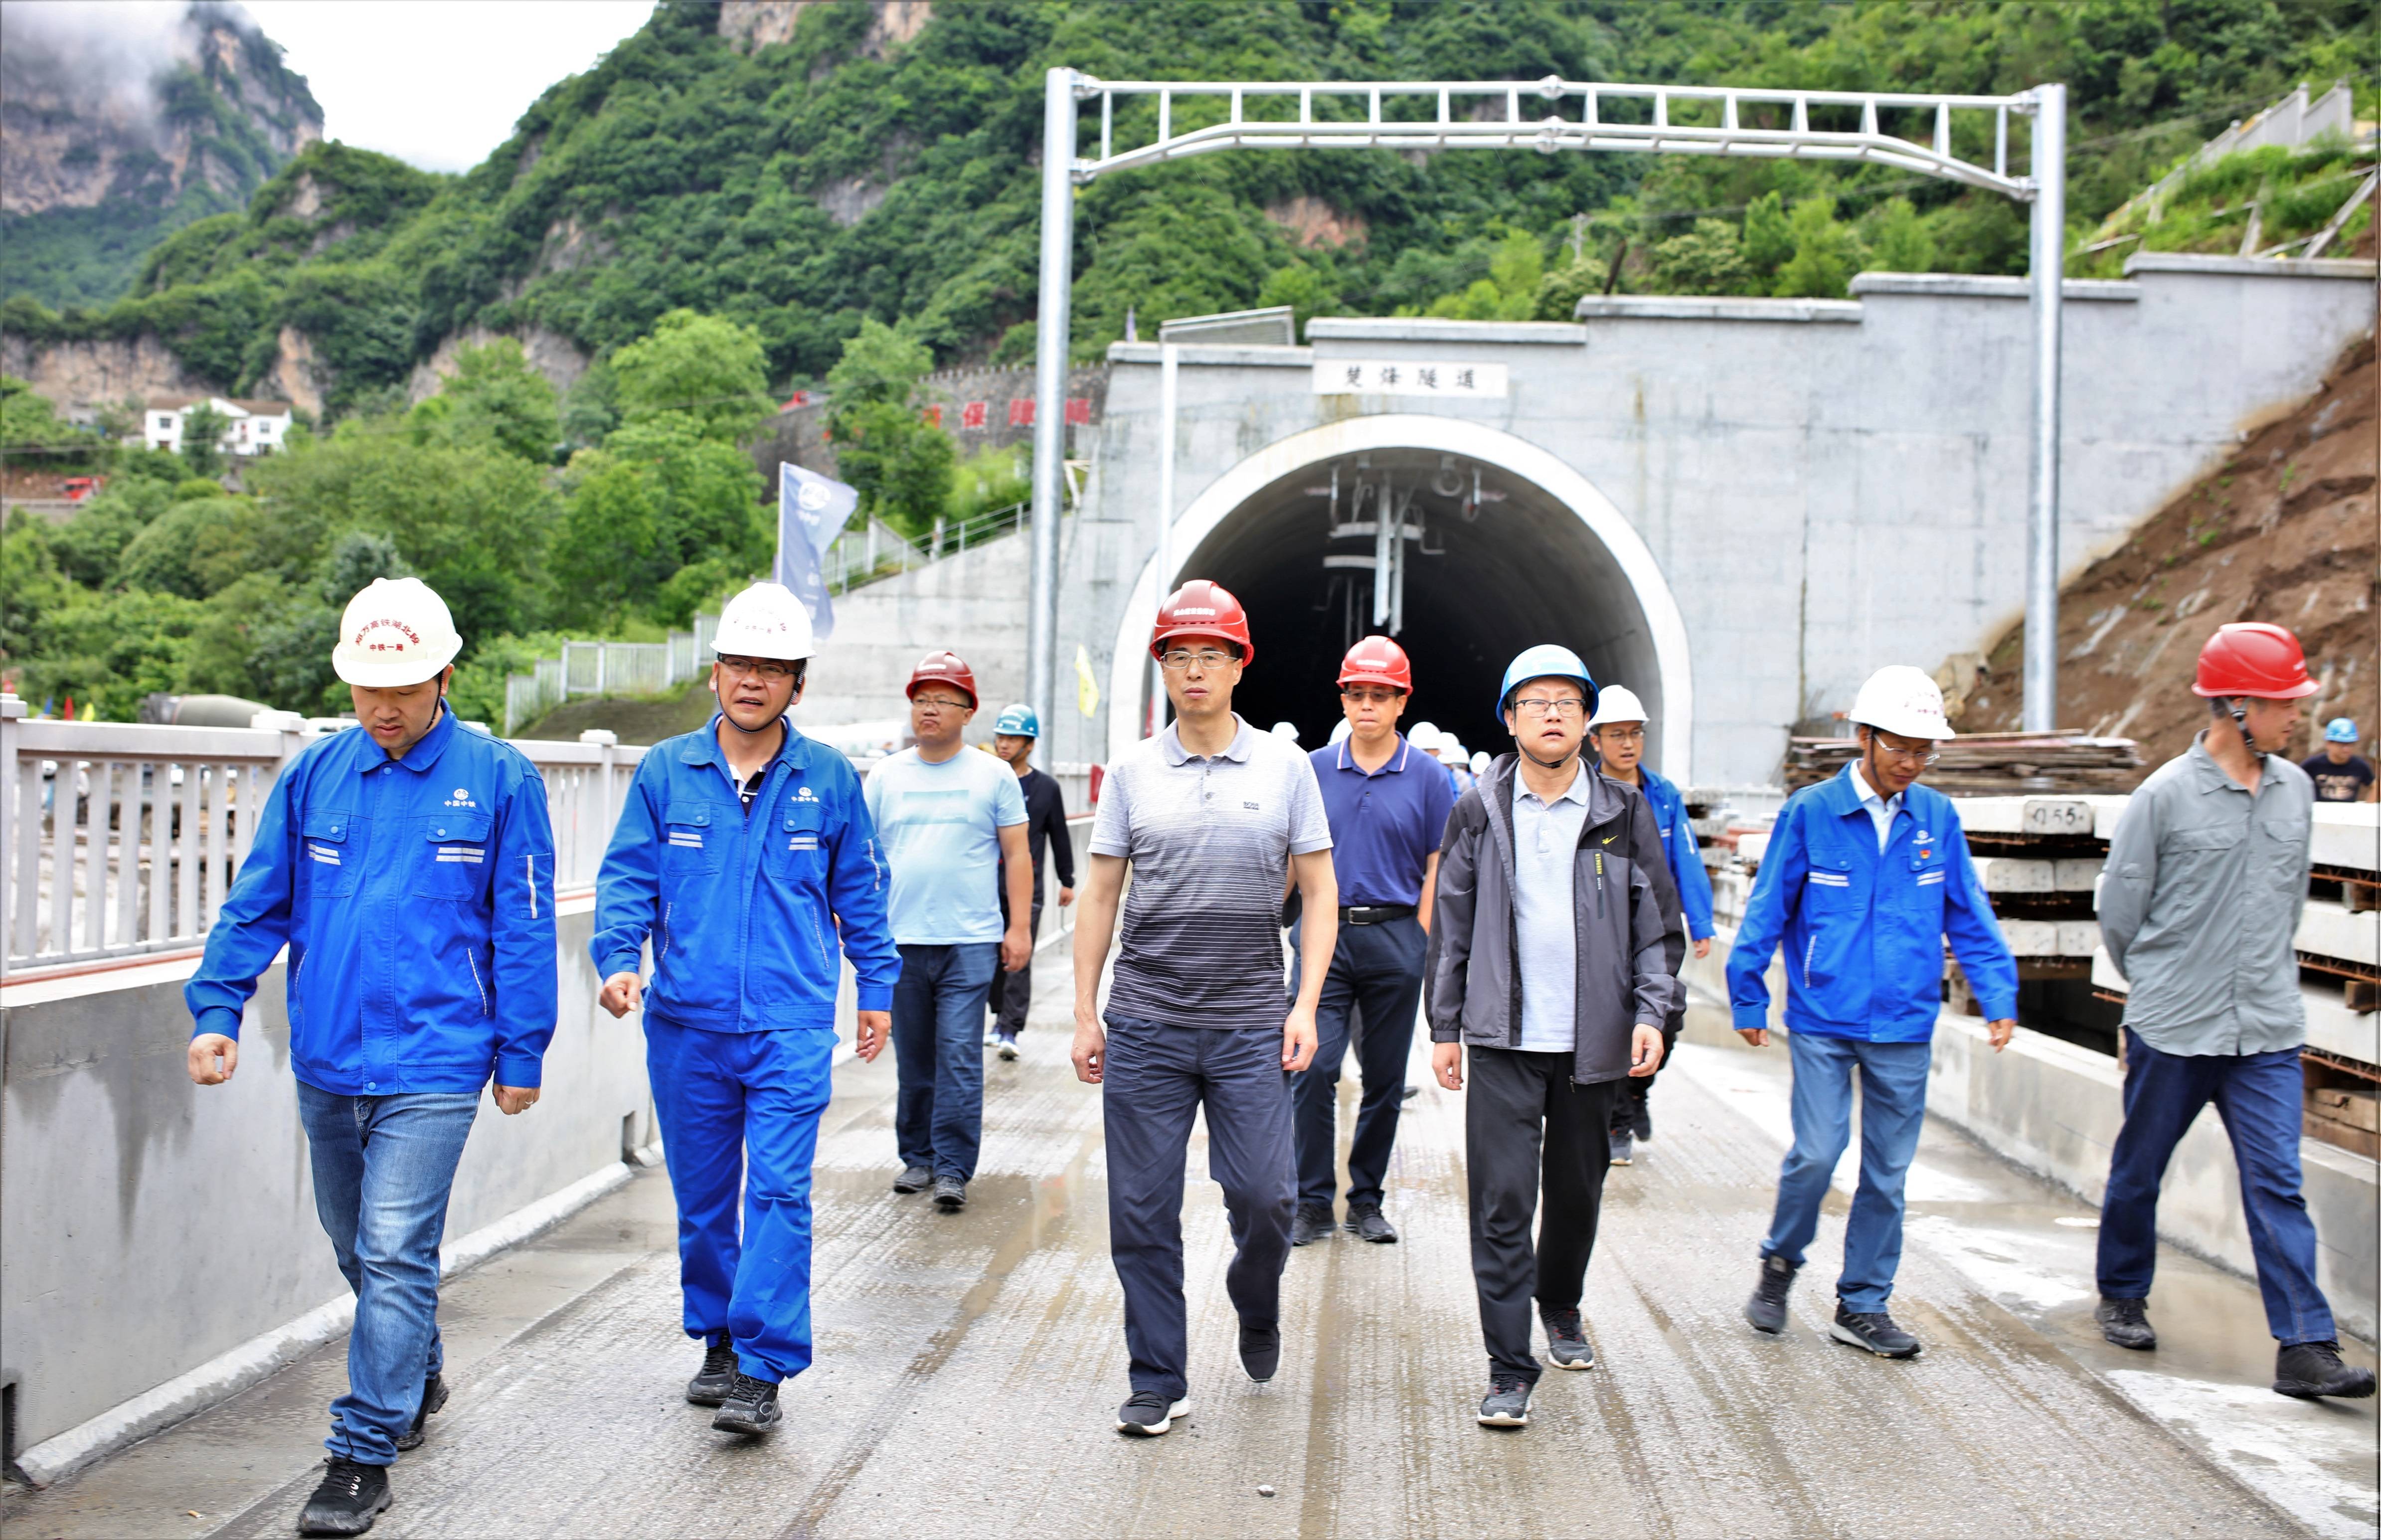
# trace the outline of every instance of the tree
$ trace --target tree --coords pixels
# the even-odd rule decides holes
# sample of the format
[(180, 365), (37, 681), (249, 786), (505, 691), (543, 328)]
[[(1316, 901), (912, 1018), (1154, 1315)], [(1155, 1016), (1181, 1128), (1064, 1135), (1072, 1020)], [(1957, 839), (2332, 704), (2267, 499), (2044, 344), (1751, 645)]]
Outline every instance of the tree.
[(1653, 260), (1656, 280), (1665, 292), (1721, 295), (1746, 293), (1755, 280), (1736, 227), (1723, 220), (1709, 217), (1697, 220), (1691, 230), (1664, 241), (1654, 248)]
[(1849, 279), (1859, 264), (1855, 233), (1834, 219), (1834, 200), (1824, 196), (1805, 200), (1794, 206), (1789, 217), (1794, 253), (1778, 270), (1772, 292), (1781, 298), (1843, 298)]
[(418, 405), (409, 416), (419, 442), (460, 445), (489, 444), (521, 459), (549, 464), (562, 432), (556, 392), (549, 382), (528, 363), (519, 342), (503, 337), (486, 345), (460, 349), (455, 373), (445, 381), (439, 393)]
[[(686, 418), (674, 414), (657, 422), (629, 424), (611, 434), (604, 447), (574, 455), (566, 477), (568, 489), (554, 559), (563, 612), (588, 622), (636, 613), (679, 624), (723, 574), (748, 577), (765, 567), (773, 548), (773, 528), (759, 501), (761, 480), (750, 458), (733, 445), (702, 436)], [(706, 572), (690, 601), (685, 585), (670, 586), (687, 568)]]
[(882, 519), (912, 537), (926, 533), (946, 508), (956, 452), (950, 434), (922, 420), (920, 383), (932, 367), (932, 356), (922, 344), (871, 319), (846, 345), (842, 358), (829, 373), (830, 425), (839, 472), (860, 494), (860, 512)]
[(229, 419), (204, 400), (186, 409), (182, 416), (180, 454), (190, 476), (211, 478), (222, 475), (226, 460), (220, 442), (229, 429)]
[(1921, 273), (1933, 270), (1935, 245), (1911, 202), (1904, 197), (1888, 200), (1873, 216), (1867, 268), (1886, 272)]
[(1742, 256), (1756, 278), (1769, 281), (1792, 254), (1794, 243), (1792, 232), (1780, 192), (1773, 189), (1754, 200), (1745, 211), (1741, 243)]
[(751, 327), (681, 308), (664, 314), (646, 336), (616, 351), (610, 360), (622, 421), (628, 424), (649, 423), (666, 414), (690, 417), (702, 436), (732, 444), (743, 440), (774, 411), (775, 403), (767, 393), (765, 359), (759, 335)]

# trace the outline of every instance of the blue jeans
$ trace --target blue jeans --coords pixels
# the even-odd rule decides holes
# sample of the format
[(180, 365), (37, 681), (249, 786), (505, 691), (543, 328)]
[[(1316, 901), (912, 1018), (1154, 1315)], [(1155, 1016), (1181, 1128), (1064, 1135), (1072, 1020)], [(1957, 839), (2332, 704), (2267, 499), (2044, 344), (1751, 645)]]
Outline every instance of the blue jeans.
[(902, 971), (894, 991), (891, 1032), (898, 1084), (896, 1122), (898, 1155), (904, 1164), (929, 1167), (936, 1177), (973, 1178), (981, 1144), (983, 1069), (982, 1034), (989, 990), (999, 961), (997, 942), (951, 945), (901, 945)]
[(1860, 1071), (1862, 1141), (1860, 1174), (1846, 1231), (1844, 1265), (1836, 1291), (1844, 1308), (1856, 1314), (1885, 1311), (1901, 1256), (1905, 1178), (1922, 1132), (1931, 1055), (1931, 1043), (1878, 1043), (1797, 1032), (1787, 1034), (1793, 1072), (1790, 1106), (1795, 1142), (1784, 1163), (1771, 1230), (1760, 1251), (1799, 1267), (1813, 1237), (1834, 1168), (1850, 1142), (1852, 1069)]
[(1293, 1180), (1289, 1079), (1280, 1067), (1284, 1033), (1279, 1024), (1215, 1030), (1176, 1027), (1110, 1014), (1107, 1023), (1103, 1096), (1112, 1258), (1125, 1296), (1125, 1322), (1131, 1388), (1176, 1399), (1187, 1395), (1188, 1348), (1181, 1216), (1189, 1138), (1202, 1106), (1206, 1110), (1210, 1176), (1222, 1189), (1235, 1252), (1225, 1283), (1241, 1324), (1266, 1327), (1278, 1323), (1280, 1277), (1288, 1256)]
[[(1327, 1208), (1333, 1202), (1337, 1160), (1336, 1118), (1338, 1082), (1354, 1025), (1361, 1023), (1358, 1054), (1362, 1090), (1349, 1160), (1348, 1204), (1380, 1204), (1401, 1112), (1405, 1078), (1419, 1007), (1427, 939), (1417, 919), (1410, 917), (1389, 923), (1341, 927), (1317, 1009), (1318, 1050), (1293, 1083), (1299, 1203)], [(1293, 963), (1290, 988), (1294, 998), (1301, 964)]]
[(324, 1092), (301, 1081), (297, 1083), (300, 1118), (308, 1136), (317, 1213), (358, 1302), (348, 1351), (349, 1391), (331, 1402), (332, 1433), (325, 1445), (333, 1455), (372, 1466), (394, 1463), (396, 1438), (409, 1428), (420, 1407), (425, 1378), (441, 1371), (444, 1357), (435, 1322), (442, 1238), (454, 1174), (479, 1105), (479, 1094), (438, 1093), (350, 1096)]
[(812, 1242), (812, 1170), (820, 1119), (828, 1104), (835, 1035), (825, 1031), (712, 1032), (676, 1025), (646, 1015), (649, 1070), (678, 1208), (684, 1329), (697, 1340), (729, 1331), (742, 1373), (775, 1383), (789, 1379), (810, 1365), (813, 1350), (810, 1302)]
[(2304, 1094), (2298, 1048), (2242, 1056), (2178, 1056), (2153, 1048), (2128, 1027), (2123, 1100), (2125, 1118), (2114, 1146), (2098, 1240), (2097, 1270), (2100, 1293), (2108, 1298), (2147, 1299), (2156, 1257), (2155, 1210), (2163, 1174), (2174, 1149), (2206, 1104), (2213, 1101), (2228, 1134), (2240, 1177), (2247, 1227), (2270, 1331), (2281, 1345), (2337, 1339), (2335, 1321), (2316, 1280), (2318, 1241), (2302, 1192), (2301, 1143)]

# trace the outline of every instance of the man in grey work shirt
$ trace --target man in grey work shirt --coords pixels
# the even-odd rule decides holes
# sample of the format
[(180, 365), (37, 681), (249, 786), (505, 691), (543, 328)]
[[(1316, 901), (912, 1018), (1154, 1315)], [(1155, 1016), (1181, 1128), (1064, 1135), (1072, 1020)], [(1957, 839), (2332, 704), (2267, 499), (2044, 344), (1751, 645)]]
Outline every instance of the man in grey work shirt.
[(2312, 781), (2282, 756), (2299, 719), (2299, 700), (2315, 691), (2295, 637), (2278, 626), (2248, 623), (2222, 626), (2200, 654), (2194, 692), (2210, 700), (2215, 720), (2185, 753), (2155, 771), (2131, 799), (2113, 837), (2098, 904), (2103, 943), (2130, 984), (2125, 1011), (2124, 1122), (2114, 1147), (2098, 1241), (2099, 1322), (2107, 1341), (2140, 1351), (2156, 1346), (2145, 1308), (2155, 1260), (2155, 1209), (2161, 1179), (2173, 1149), (2209, 1100), (2215, 1103), (2232, 1143), (2260, 1289), (2278, 1351), (2275, 1391), (2300, 1398), (2373, 1395), (2373, 1372), (2342, 1364), (2332, 1314), (2316, 1280), (2317, 1239), (2301, 1191), (2300, 1143), (2303, 1092), (2299, 1058), (2306, 1026), (2292, 942), (2305, 897), (2312, 822)]

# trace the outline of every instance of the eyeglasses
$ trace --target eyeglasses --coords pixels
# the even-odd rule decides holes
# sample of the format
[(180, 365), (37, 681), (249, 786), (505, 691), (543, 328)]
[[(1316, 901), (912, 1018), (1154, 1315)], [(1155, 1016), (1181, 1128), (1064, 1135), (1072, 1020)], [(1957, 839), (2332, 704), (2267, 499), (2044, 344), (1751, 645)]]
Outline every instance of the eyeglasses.
[(1238, 661), (1234, 654), (1226, 650), (1210, 648), (1195, 651), (1178, 649), (1165, 653), (1159, 661), (1166, 671), (1180, 672), (1190, 669), (1194, 662), (1203, 672), (1219, 669), (1227, 664)]
[(1364, 705), (1380, 705), (1389, 703), (1401, 698), (1401, 692), (1386, 689), (1347, 689), (1340, 691), (1344, 700)]
[(1576, 717), (1583, 713), (1585, 702), (1580, 697), (1564, 697), (1553, 699), (1530, 697), (1516, 700), (1513, 703), (1516, 710), (1522, 716), (1542, 718), (1550, 715), (1559, 718)]
[(1617, 741), (1620, 742), (1642, 741), (1646, 736), (1646, 730), (1642, 725), (1629, 727), (1607, 725), (1594, 729), (1599, 741)]
[(767, 683), (779, 683), (795, 678), (800, 665), (774, 660), (759, 660), (737, 656), (720, 656), (717, 661), (722, 669), (733, 676), (756, 676)]
[(1915, 747), (1904, 747), (1891, 743), (1881, 737), (1873, 737), (1872, 741), (1879, 754), (1905, 764), (1913, 764), (1923, 768), (1935, 764), (1939, 758), (1939, 752), (1931, 740)]
[(913, 707), (956, 710), (971, 709), (967, 702), (946, 697), (912, 697)]

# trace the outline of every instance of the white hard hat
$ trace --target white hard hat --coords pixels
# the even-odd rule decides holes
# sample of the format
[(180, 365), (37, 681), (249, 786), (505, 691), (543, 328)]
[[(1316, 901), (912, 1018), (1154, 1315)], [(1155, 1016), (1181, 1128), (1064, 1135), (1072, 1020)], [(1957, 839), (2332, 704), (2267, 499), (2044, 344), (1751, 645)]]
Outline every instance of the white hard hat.
[(1629, 721), (1642, 723), (1650, 721), (1650, 716), (1642, 703), (1626, 686), (1606, 685), (1601, 688), (1596, 709), (1587, 725), (1592, 728), (1610, 723)]
[(713, 642), (714, 653), (784, 661), (804, 660), (815, 654), (810, 615), (799, 598), (781, 583), (766, 581), (754, 583), (727, 601)]
[(1349, 737), (1350, 730), (1349, 724), (1344, 717), (1335, 725), (1329, 740), (1336, 745)]
[(1443, 739), (1442, 731), (1432, 723), (1424, 721), (1416, 724), (1407, 731), (1407, 739), (1411, 745), (1427, 752), (1435, 751)]
[(1943, 740), (1957, 737), (1948, 724), (1942, 691), (1930, 676), (1913, 666), (1895, 665), (1879, 668), (1862, 685), (1848, 718), (1852, 724), (1864, 725), (1897, 736)]
[(462, 644), (446, 603), (420, 579), (378, 579), (355, 595), (346, 607), (332, 660), (336, 675), (348, 684), (368, 688), (397, 688), (421, 683), (437, 676), (458, 654)]
[(1295, 725), (1287, 721), (1277, 721), (1270, 729), (1271, 735), (1295, 744), (1299, 741), (1299, 730)]
[(1485, 776), (1493, 762), (1490, 755), (1484, 750), (1473, 753), (1471, 757), (1470, 767), (1475, 776)]

